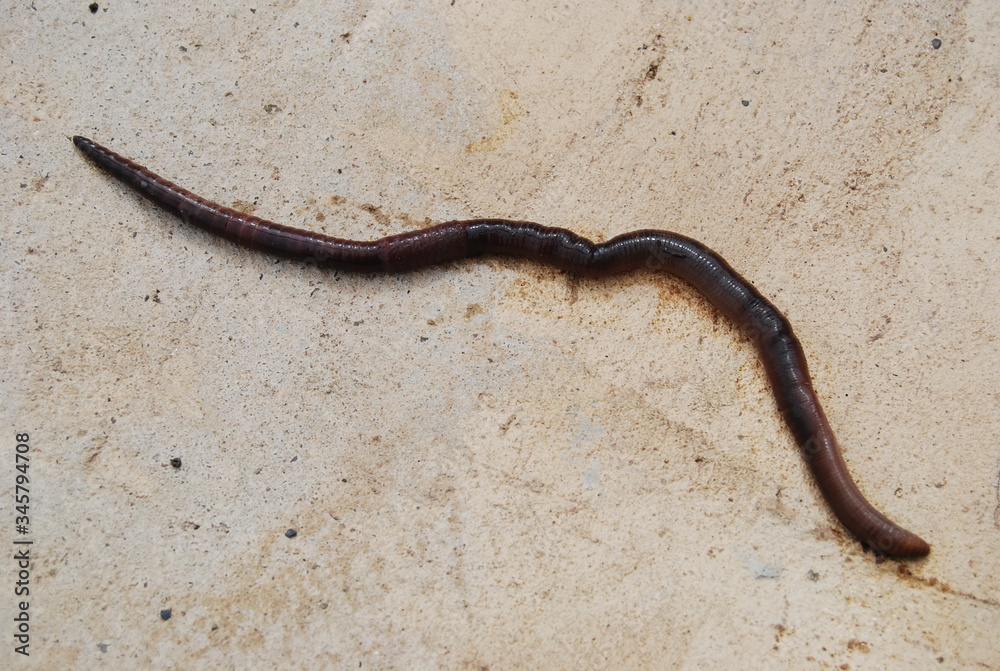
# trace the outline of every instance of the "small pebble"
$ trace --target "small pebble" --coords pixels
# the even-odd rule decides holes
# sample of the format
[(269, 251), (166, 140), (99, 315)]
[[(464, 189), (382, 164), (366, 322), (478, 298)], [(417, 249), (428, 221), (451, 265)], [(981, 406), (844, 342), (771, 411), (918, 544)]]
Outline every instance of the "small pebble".
[(89, 4), (89, 9), (92, 14), (96, 14), (99, 10), (99, 6), (97, 2)]
[(170, 459), (170, 465), (176, 469), (180, 469), (182, 465), (182, 461), (180, 457), (175, 457)]
[(160, 611), (160, 616), (163, 621), (169, 620), (172, 615), (171, 609), (164, 609)]
[(939, 49), (942, 45), (942, 41), (938, 38), (934, 38), (931, 43), (933, 48), (935, 49)]
[(288, 538), (292, 538), (296, 536), (298, 532), (294, 529), (289, 529), (283, 534)]
[(742, 100), (741, 102), (744, 107), (745, 107), (749, 106), (750, 102), (751, 101), (746, 100)]

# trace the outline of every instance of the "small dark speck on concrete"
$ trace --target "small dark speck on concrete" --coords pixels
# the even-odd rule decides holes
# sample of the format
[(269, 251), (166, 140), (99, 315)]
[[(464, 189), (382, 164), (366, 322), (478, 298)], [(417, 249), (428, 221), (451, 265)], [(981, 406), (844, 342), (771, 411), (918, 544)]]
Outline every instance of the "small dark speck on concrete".
[(942, 41), (938, 38), (934, 38), (931, 43), (933, 48), (935, 49), (939, 49), (942, 45)]
[(289, 529), (283, 534), (288, 538), (292, 538), (296, 536), (298, 532), (294, 529)]
[(819, 579), (819, 574), (814, 571), (810, 569), (807, 573), (806, 575), (807, 579), (811, 581), (815, 581)]
[(107, 653), (109, 646), (109, 644), (105, 643), (98, 643), (97, 646), (102, 653)]
[(347, 479), (346, 478), (342, 478), (342, 481), (343, 483), (347, 483)]
[(172, 615), (172, 613), (171, 609), (164, 609), (160, 611), (160, 615), (161, 619), (165, 621), (170, 619)]
[(169, 462), (171, 466), (175, 469), (180, 469), (182, 465), (182, 460), (178, 457), (172, 457)]
[(742, 100), (741, 102), (744, 107), (745, 107), (749, 106), (750, 102), (749, 100)]
[(98, 12), (99, 8), (99, 7), (98, 3), (92, 3), (89, 5), (89, 9), (92, 14), (96, 14)]

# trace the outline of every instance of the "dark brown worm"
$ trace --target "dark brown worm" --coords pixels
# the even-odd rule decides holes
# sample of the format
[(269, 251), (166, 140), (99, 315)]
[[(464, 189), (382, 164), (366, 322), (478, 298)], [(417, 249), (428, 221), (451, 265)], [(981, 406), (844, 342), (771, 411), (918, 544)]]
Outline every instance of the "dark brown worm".
[(665, 271), (688, 282), (740, 328), (757, 347), (779, 407), (834, 514), (857, 539), (877, 553), (898, 557), (921, 557), (931, 550), (925, 541), (886, 518), (866, 500), (851, 477), (811, 383), (803, 351), (787, 320), (767, 299), (728, 265), (721, 257), (695, 240), (670, 232), (642, 229), (596, 244), (569, 231), (528, 222), (492, 219), (453, 221), (368, 242), (345, 240), (280, 225), (210, 202), (162, 178), (143, 167), (83, 137), (73, 137), (74, 144), (97, 165), (156, 204), (188, 222), (238, 244), (280, 256), (316, 263), (322, 267), (355, 272), (401, 272), (482, 254), (513, 255), (553, 265), (565, 271), (588, 277), (601, 277), (636, 269)]

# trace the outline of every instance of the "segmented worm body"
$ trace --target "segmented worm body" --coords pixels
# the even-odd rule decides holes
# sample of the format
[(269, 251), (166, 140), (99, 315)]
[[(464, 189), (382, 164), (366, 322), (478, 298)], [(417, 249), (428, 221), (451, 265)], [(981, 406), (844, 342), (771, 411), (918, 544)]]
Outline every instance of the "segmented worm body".
[(775, 399), (804, 456), (821, 491), (837, 518), (857, 539), (877, 553), (898, 557), (920, 557), (929, 553), (928, 543), (885, 517), (866, 500), (851, 477), (812, 385), (803, 351), (787, 320), (765, 297), (715, 253), (695, 240), (670, 232), (642, 229), (596, 244), (569, 231), (528, 222), (493, 219), (453, 221), (372, 241), (345, 240), (280, 225), (210, 202), (162, 178), (143, 167), (79, 135), (72, 140), (81, 151), (97, 165), (156, 204), (188, 222), (245, 247), (293, 259), (310, 261), (325, 268), (357, 272), (399, 272), (484, 254), (512, 255), (551, 265), (580, 276), (599, 277), (640, 269), (663, 271), (687, 281), (739, 327), (754, 342), (767, 373)]

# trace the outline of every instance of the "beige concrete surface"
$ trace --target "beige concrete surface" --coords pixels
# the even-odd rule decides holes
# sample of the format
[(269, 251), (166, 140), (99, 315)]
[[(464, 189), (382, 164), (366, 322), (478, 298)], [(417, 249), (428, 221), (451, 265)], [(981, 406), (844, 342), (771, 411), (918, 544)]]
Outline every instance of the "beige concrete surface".
[[(55, 2), (5, 2), (0, 30), (0, 253), (3, 365), (0, 667), (13, 669), (270, 668), (313, 669), (1000, 669), (1000, 473), (997, 330), (1000, 292), (1000, 9), (995, 2), (667, 2), (294, 1), (209, 3)], [(160, 212), (87, 163), (68, 138), (86, 135), (205, 196), (277, 221), (345, 237), (369, 239), (454, 218), (497, 216), (564, 226), (598, 240), (638, 228), (664, 228), (695, 237), (717, 250), (787, 313), (808, 354), (816, 384), (860, 487), (878, 507), (933, 544), (927, 560), (879, 562), (849, 538), (825, 505), (779, 416), (752, 346), (685, 284), (652, 274), (588, 281), (512, 259), (457, 263), (403, 276), (367, 277), (328, 273), (235, 248)], [(14, 653), (16, 548), (30, 547), (30, 658)], [(30, 434), (30, 535), (16, 534), (14, 500), (17, 433)]]

